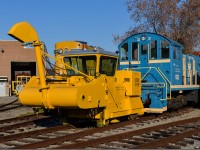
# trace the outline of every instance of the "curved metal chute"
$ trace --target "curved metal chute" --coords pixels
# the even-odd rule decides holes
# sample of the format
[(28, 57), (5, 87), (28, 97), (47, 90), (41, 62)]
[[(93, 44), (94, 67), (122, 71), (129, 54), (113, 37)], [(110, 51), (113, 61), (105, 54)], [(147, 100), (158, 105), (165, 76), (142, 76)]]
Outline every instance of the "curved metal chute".
[[(43, 95), (42, 99), (43, 101), (43, 103), (47, 103), (46, 100), (46, 95), (45, 91), (47, 88), (46, 82), (45, 79), (45, 73), (44, 69), (45, 67), (43, 63), (42, 56), (42, 44), (39, 40), (38, 34), (37, 33), (35, 29), (27, 22), (20, 22), (16, 24), (9, 30), (8, 35), (12, 36), (14, 38), (19, 41), (23, 43), (32, 43), (34, 47), (36, 55), (36, 59), (37, 63), (39, 76), (40, 88), (39, 90), (42, 91)], [(19, 97), (20, 99), (20, 95), (19, 93)]]
[(30, 42), (39, 41), (39, 38), (37, 33), (33, 27), (27, 22), (20, 22), (16, 24), (9, 30), (8, 35), (12, 36), (14, 38), (19, 41), (24, 43), (25, 42)]

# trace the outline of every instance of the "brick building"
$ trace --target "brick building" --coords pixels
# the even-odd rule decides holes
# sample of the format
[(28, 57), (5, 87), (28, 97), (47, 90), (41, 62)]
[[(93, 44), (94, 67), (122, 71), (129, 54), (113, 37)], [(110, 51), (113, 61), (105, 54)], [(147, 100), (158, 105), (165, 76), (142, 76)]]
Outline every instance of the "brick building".
[(36, 63), (35, 52), (33, 48), (24, 47), (20, 42), (12, 40), (6, 41), (8, 40), (0, 40), (0, 96), (7, 96), (11, 95), (11, 82), (15, 80), (17, 75), (29, 75), (31, 76), (36, 75)]

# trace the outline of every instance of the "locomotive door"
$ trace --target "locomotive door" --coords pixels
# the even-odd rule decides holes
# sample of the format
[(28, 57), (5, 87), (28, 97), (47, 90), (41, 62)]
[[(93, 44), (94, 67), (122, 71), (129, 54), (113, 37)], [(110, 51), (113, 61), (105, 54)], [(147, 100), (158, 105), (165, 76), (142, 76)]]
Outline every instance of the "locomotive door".
[(148, 51), (149, 47), (149, 44), (147, 43), (141, 43), (139, 44), (140, 50), (140, 56), (141, 66), (145, 67), (148, 66), (148, 55), (149, 49)]

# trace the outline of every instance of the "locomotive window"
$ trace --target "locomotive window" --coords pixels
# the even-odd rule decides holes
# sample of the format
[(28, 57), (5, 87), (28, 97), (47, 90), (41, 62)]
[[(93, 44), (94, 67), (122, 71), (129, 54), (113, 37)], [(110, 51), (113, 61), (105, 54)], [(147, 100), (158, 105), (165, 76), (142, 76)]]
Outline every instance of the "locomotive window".
[(132, 45), (132, 60), (137, 60), (138, 62), (138, 43), (137, 42), (133, 42)]
[(120, 49), (121, 51), (121, 60), (128, 60), (128, 43), (124, 43), (121, 47)]
[(173, 47), (173, 59), (180, 60), (180, 54), (181, 56), (180, 52), (180, 49), (177, 47)]
[[(64, 62), (68, 65), (69, 65), (77, 70), (82, 72), (88, 75), (95, 76), (96, 70), (96, 56), (75, 56), (71, 57), (66, 57), (64, 58)], [(79, 73), (75, 71), (68, 67), (66, 67), (67, 73), (69, 75), (79, 75)]]
[(151, 48), (150, 55), (150, 59), (157, 59), (157, 41), (151, 41)]
[(173, 49), (173, 59), (177, 59), (177, 50), (175, 46)]
[(176, 59), (181, 60), (181, 52), (180, 48), (177, 48), (177, 52), (178, 58)]
[(148, 46), (147, 44), (142, 44), (141, 47), (141, 54), (147, 54)]
[(100, 58), (100, 69), (99, 73), (102, 74), (106, 74), (108, 76), (114, 76), (117, 62), (117, 59), (116, 58), (112, 58), (103, 56)]
[(161, 41), (161, 58), (169, 58), (169, 43), (166, 41)]

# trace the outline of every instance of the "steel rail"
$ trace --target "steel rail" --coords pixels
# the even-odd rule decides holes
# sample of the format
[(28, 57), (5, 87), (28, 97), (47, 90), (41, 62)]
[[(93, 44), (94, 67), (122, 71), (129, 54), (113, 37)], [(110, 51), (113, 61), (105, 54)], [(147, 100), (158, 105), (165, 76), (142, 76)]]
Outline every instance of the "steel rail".
[(175, 142), (183, 140), (185, 138), (190, 137), (194, 135), (196, 135), (200, 133), (200, 129), (193, 129), (195, 130), (188, 131), (181, 133), (180, 133), (176, 135), (165, 138), (149, 143), (144, 144), (134, 147), (134, 149), (151, 149), (160, 147), (167, 146), (167, 144), (171, 143), (175, 143)]
[(144, 134), (144, 133), (148, 133), (152, 131), (164, 129), (175, 126), (186, 124), (189, 122), (196, 122), (200, 121), (200, 117), (194, 117), (196, 118), (185, 119), (187, 120), (182, 120), (165, 124), (155, 126), (146, 128), (133, 131), (123, 133), (109, 136), (104, 137), (87, 141), (75, 143), (76, 144), (72, 144), (64, 145), (57, 148), (60, 149), (78, 149), (90, 147), (96, 147), (100, 144), (107, 143), (113, 141), (120, 141), (126, 138), (129, 138), (133, 136)]
[(27, 132), (20, 133), (12, 135), (4, 136), (0, 137), (0, 143), (2, 143), (13, 140), (17, 140), (21, 138), (31, 137), (47, 133), (49, 133), (62, 130), (74, 128), (72, 126), (68, 125), (62, 125), (60, 126), (52, 127), (38, 130)]
[[(8, 122), (15, 122), (19, 120), (23, 120), (28, 119), (33, 117), (37, 117), (37, 115), (36, 114), (32, 114), (30, 115), (24, 116), (12, 118), (1, 120), (0, 119), (0, 124)], [(42, 114), (42, 116), (43, 116), (43, 115)]]
[(30, 120), (27, 121), (14, 124), (1, 127), (0, 128), (0, 132), (6, 131), (7, 130), (16, 129), (16, 128), (28, 125), (35, 123), (42, 122), (40, 121), (46, 120), (50, 120), (54, 117), (45, 117), (38, 119), (39, 118), (34, 118)]
[(149, 121), (147, 120), (155, 119), (155, 116), (148, 116), (146, 117), (142, 117), (136, 120), (122, 122), (103, 127), (104, 128), (98, 128), (90, 129), (76, 133), (69, 135), (63, 136), (53, 139), (51, 139), (43, 141), (30, 144), (29, 144), (22, 146), (17, 147), (14, 149), (33, 149), (37, 148), (46, 147), (50, 145), (64, 143), (62, 142), (69, 141), (74, 141), (79, 138), (96, 133), (101, 132), (118, 128), (128, 125), (144, 121)]

